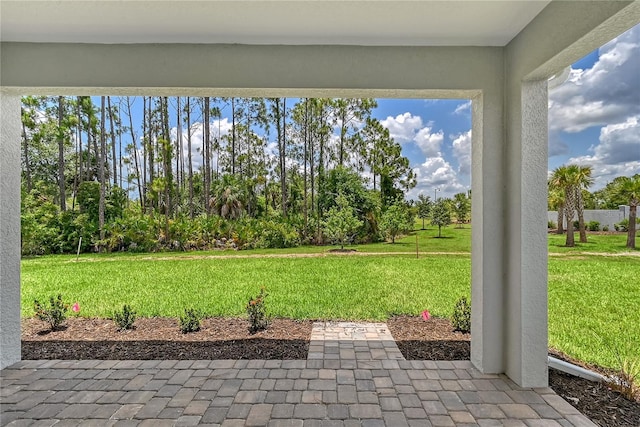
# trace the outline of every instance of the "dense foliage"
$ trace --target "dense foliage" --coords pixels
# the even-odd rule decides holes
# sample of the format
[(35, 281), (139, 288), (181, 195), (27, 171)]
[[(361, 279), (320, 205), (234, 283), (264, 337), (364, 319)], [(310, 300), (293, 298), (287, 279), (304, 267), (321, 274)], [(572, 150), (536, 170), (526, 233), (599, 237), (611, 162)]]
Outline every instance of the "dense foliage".
[[(299, 99), (293, 104), (286, 98), (54, 97), (24, 97), (22, 108), (22, 254), (71, 253), (77, 251), (147, 251), (228, 248), (278, 248), (312, 244), (380, 241), (384, 236), (379, 224), (388, 207), (402, 204), (407, 212), (415, 213), (404, 200), (406, 191), (415, 186), (415, 177), (399, 145), (371, 113), (377, 102), (372, 99)], [(338, 194), (350, 208), (353, 218), (341, 217)]]

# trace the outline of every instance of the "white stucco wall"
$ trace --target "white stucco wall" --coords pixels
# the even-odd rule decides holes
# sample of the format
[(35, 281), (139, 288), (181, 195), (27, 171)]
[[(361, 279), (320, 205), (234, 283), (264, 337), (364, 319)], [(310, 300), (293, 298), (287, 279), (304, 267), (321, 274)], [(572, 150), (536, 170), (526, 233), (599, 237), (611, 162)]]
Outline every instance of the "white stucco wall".
[(20, 360), (20, 203), (20, 108), (19, 97), (5, 95), (0, 90), (0, 369)]
[[(591, 221), (598, 221), (600, 224), (600, 231), (605, 226), (609, 227), (609, 231), (615, 231), (614, 225), (619, 222), (628, 217), (628, 207), (622, 206), (617, 210), (584, 210), (584, 220), (586, 225)], [(558, 218), (557, 211), (547, 211), (547, 221), (553, 221), (557, 226)], [(563, 217), (563, 224), (566, 230), (566, 217)]]

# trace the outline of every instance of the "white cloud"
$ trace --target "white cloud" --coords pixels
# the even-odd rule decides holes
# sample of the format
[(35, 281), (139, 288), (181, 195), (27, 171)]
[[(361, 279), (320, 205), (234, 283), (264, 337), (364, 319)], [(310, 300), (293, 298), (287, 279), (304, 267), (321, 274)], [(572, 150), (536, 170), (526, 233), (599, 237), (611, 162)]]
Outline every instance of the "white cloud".
[(414, 138), (416, 144), (426, 156), (431, 157), (440, 156), (440, 152), (442, 144), (444, 138), (444, 134), (442, 130), (432, 134), (432, 128), (429, 126), (423, 128), (418, 131)]
[(391, 137), (401, 144), (409, 142), (413, 140), (417, 132), (422, 126), (422, 120), (420, 116), (414, 116), (408, 112), (396, 116), (395, 118), (390, 116), (380, 122), (383, 126), (389, 130)]
[(456, 173), (452, 166), (441, 156), (435, 157), (427, 158), (424, 163), (413, 169), (417, 183), (416, 187), (409, 191), (407, 195), (407, 199), (416, 199), (419, 194), (429, 195), (433, 198), (434, 189), (438, 188), (437, 197), (450, 197), (456, 193), (467, 190), (467, 188), (458, 181)]
[(471, 128), (469, 131), (456, 135), (449, 136), (452, 140), (453, 153), (458, 162), (458, 173), (469, 176), (471, 173), (471, 160), (472, 162), (471, 153), (472, 133)]
[(551, 131), (579, 132), (590, 127), (623, 122), (628, 116), (640, 114), (640, 38), (640, 26), (636, 26), (599, 49), (600, 59), (588, 70), (572, 69), (567, 81), (550, 92), (549, 97), (549, 126)]
[(472, 100), (468, 100), (468, 101), (457, 106), (455, 110), (454, 109), (454, 114), (464, 114), (470, 111), (471, 105)]
[(603, 187), (616, 176), (629, 176), (640, 172), (640, 115), (628, 118), (624, 122), (608, 125), (602, 128), (599, 139), (600, 143), (590, 148), (592, 154), (576, 157), (569, 159), (569, 163), (592, 166), (594, 181), (593, 189), (598, 189)]
[[(199, 122), (191, 123), (191, 142), (192, 162), (194, 171), (197, 171), (201, 166), (203, 162), (203, 155), (202, 155), (204, 135), (204, 128), (203, 123)], [(228, 134), (231, 130), (232, 125), (227, 117), (221, 120), (215, 120), (211, 122), (209, 130), (211, 139), (222, 137)], [(183, 152), (186, 165), (188, 156), (187, 129), (183, 127), (182, 131), (183, 143)], [(177, 138), (177, 128), (171, 128), (171, 134), (172, 138)], [(217, 153), (212, 153), (214, 165), (218, 161), (217, 157)]]

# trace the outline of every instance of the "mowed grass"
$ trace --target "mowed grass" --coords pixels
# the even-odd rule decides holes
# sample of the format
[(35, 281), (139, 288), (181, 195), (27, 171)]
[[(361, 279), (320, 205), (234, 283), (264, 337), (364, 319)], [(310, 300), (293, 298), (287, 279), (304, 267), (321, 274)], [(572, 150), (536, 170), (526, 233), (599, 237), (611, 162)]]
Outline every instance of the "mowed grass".
[(600, 256), (578, 257), (552, 257), (549, 262), (549, 345), (583, 361), (616, 368), (619, 364), (618, 357), (640, 360), (640, 257), (634, 256), (604, 257)]
[(438, 316), (448, 316), (457, 298), (470, 293), (470, 256), (420, 257), (407, 255), (387, 256), (334, 256), (303, 258), (216, 258), (198, 259), (180, 258), (159, 260), (121, 257), (117, 260), (74, 261), (72, 257), (50, 257), (22, 261), (22, 316), (33, 316), (32, 300), (60, 293), (69, 301), (80, 302), (82, 316), (108, 317), (125, 303), (132, 305), (141, 316), (178, 316), (187, 306), (198, 309), (210, 316), (243, 316), (247, 299), (259, 292), (261, 286), (267, 287), (269, 312), (272, 316), (305, 319), (385, 320), (390, 314), (416, 314), (427, 308)]
[[(197, 308), (210, 316), (243, 316), (246, 302), (264, 285), (269, 292), (268, 309), (272, 316), (307, 319), (382, 320), (393, 314), (418, 315), (425, 308), (438, 317), (448, 317), (459, 296), (470, 294), (470, 256), (457, 253), (470, 251), (471, 228), (460, 229), (450, 227), (442, 231), (449, 238), (436, 239), (437, 229), (417, 230), (419, 251), (426, 254), (415, 257), (415, 234), (404, 237), (395, 244), (381, 243), (354, 247), (360, 252), (383, 252), (389, 255), (348, 256), (332, 255), (304, 258), (295, 254), (326, 253), (327, 247), (306, 247), (281, 250), (187, 253), (81, 255), (77, 263), (74, 256), (53, 256), (24, 259), (22, 263), (22, 317), (33, 316), (33, 301), (61, 293), (67, 302), (80, 302), (82, 317), (109, 317), (124, 304), (131, 304), (141, 316), (178, 316), (187, 307)], [(550, 236), (549, 245), (567, 253), (552, 255), (549, 260), (549, 342), (551, 346), (583, 361), (610, 367), (617, 367), (616, 351), (624, 358), (640, 358), (640, 257), (624, 255), (625, 235), (590, 236), (589, 251), (583, 245), (573, 248), (558, 248), (558, 236)], [(616, 252), (615, 256), (586, 255), (582, 252)], [(276, 254), (287, 257), (245, 257)], [(437, 252), (450, 252), (445, 255), (433, 255)]]
[(600, 253), (636, 253), (640, 252), (640, 234), (636, 238), (636, 249), (630, 249), (626, 247), (627, 233), (620, 233), (603, 235), (597, 234), (587, 234), (587, 243), (579, 243), (579, 234), (577, 231), (574, 236), (575, 240), (575, 247), (566, 247), (566, 234), (562, 235), (554, 234), (549, 234), (548, 239), (549, 244), (548, 247), (550, 253), (575, 253), (579, 252)]

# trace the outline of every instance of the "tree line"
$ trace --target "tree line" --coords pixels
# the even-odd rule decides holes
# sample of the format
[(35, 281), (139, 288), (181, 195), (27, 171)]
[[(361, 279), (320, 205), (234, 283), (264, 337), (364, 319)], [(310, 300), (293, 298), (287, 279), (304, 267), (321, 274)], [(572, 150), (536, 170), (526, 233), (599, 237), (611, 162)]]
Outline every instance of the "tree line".
[(23, 253), (57, 253), (74, 251), (82, 236), (81, 251), (121, 250), (202, 249), (219, 246), (268, 247), (325, 242), (327, 215), (337, 204), (338, 196), (343, 196), (361, 223), (353, 238), (358, 241), (375, 241), (386, 236), (380, 226), (382, 215), (392, 206), (399, 206), (409, 221), (410, 209), (403, 195), (417, 184), (407, 158), (401, 155), (401, 147), (371, 112), (377, 105), (375, 99), (135, 97), (29, 97), (22, 98), (22, 231)]

